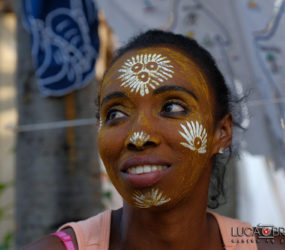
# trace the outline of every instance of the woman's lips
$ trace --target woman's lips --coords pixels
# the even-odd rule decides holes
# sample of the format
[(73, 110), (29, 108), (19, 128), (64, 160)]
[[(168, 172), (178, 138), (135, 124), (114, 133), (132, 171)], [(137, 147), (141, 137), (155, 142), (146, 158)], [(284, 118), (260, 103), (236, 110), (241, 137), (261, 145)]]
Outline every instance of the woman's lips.
[(158, 158), (147, 156), (138, 156), (140, 157), (135, 157), (128, 159), (121, 164), (120, 169), (123, 176), (126, 180), (128, 182), (136, 187), (145, 187), (153, 185), (157, 182), (168, 172), (171, 165), (170, 163), (165, 161)]

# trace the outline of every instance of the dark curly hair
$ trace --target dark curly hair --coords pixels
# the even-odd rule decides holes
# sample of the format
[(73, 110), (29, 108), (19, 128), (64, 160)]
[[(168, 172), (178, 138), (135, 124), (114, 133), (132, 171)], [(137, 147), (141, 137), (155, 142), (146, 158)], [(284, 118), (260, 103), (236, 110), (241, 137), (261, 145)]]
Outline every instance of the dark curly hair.
[[(217, 66), (215, 61), (209, 52), (202, 47), (193, 39), (181, 35), (159, 30), (150, 30), (133, 38), (124, 46), (118, 49), (113, 60), (112, 61), (110, 66), (122, 56), (129, 51), (136, 49), (144, 48), (159, 45), (164, 45), (171, 46), (181, 51), (197, 64), (207, 80), (210, 87), (214, 92), (215, 96), (215, 105), (214, 109), (215, 115), (215, 126), (226, 114), (231, 113), (231, 93), (225, 82), (224, 78)], [(216, 208), (225, 201), (224, 183), (225, 167), (228, 162), (232, 152), (231, 146), (224, 155), (216, 155), (215, 157), (210, 180), (208, 199), (208, 208)]]

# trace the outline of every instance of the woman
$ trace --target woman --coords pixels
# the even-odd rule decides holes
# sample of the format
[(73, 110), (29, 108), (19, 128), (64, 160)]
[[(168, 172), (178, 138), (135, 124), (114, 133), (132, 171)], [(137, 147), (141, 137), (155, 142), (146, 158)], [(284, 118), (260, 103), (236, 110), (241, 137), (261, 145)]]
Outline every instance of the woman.
[[(230, 112), (229, 93), (222, 76), (211, 56), (193, 40), (182, 36), (160, 31), (149, 31), (137, 37), (118, 52), (117, 56), (105, 74), (103, 82), (99, 88), (100, 125), (98, 135), (98, 144), (99, 152), (112, 182), (124, 199), (124, 207), (116, 211), (107, 211), (80, 223), (70, 223), (62, 227), (58, 235), (45, 237), (25, 249), (71, 249), (73, 244), (76, 249), (156, 249), (257, 249), (254, 236), (239, 237), (249, 242), (243, 243), (232, 242), (230, 227), (252, 227), (247, 224), (207, 212), (208, 192), (211, 175), (215, 174), (217, 156), (232, 145), (232, 116)], [(217, 193), (210, 196), (210, 203), (217, 202)], [(262, 249), (263, 245), (259, 243), (259, 248)], [(221, 189), (220, 184), (215, 189)]]

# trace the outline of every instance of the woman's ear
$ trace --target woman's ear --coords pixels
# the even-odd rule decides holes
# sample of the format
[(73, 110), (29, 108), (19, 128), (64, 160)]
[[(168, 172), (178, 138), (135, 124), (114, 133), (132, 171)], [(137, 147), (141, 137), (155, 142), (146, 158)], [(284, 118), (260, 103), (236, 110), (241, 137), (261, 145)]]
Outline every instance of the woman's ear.
[(98, 118), (96, 122), (96, 126), (97, 132), (98, 133), (101, 128), (102, 124), (102, 123), (101, 119)]
[(214, 135), (214, 145), (212, 155), (223, 152), (226, 148), (230, 146), (232, 142), (232, 115), (228, 113), (229, 114), (225, 115), (223, 119), (219, 121)]

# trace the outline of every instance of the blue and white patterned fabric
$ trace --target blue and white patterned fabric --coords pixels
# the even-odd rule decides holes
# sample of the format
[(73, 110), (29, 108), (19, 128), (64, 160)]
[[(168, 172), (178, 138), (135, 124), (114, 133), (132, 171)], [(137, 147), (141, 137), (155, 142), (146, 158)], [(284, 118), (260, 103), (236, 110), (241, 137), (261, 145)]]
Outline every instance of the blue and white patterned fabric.
[(62, 96), (87, 85), (94, 77), (94, 66), (98, 53), (99, 46), (97, 9), (92, 0), (22, 0), (24, 24), (31, 35), (32, 51), (40, 92), (45, 96)]

